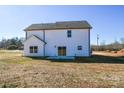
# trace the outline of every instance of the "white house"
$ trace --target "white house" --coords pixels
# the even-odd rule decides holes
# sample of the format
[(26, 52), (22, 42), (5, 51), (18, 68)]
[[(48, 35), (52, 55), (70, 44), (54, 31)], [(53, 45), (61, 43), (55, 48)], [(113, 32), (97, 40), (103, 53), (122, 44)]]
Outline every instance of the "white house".
[(90, 49), (91, 51), (90, 44), (90, 29), (92, 28), (88, 22), (86, 21), (62, 21), (64, 22), (49, 23), (33, 24), (28, 27), (25, 29), (24, 30), (26, 33), (26, 39), (24, 42), (24, 55), (27, 56), (43, 56), (58, 57), (62, 56), (65, 57), (82, 56), (86, 56), (86, 57), (91, 55)]

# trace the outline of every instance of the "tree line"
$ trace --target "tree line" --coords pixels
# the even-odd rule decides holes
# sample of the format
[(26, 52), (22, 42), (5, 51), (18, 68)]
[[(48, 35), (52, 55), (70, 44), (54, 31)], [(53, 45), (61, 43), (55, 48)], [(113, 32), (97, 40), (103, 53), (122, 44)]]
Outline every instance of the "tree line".
[[(15, 49), (22, 50), (23, 50), (23, 43), (25, 39), (26, 38), (22, 38), (14, 37), (15, 38), (7, 39), (3, 38), (0, 42), (0, 49), (17, 50)], [(95, 51), (103, 51), (108, 50), (112, 51), (116, 50), (120, 50), (124, 48), (124, 38), (121, 38), (120, 41), (115, 40), (114, 42), (110, 44), (106, 44), (105, 41), (101, 42), (100, 45), (96, 46), (98, 45), (91, 45), (92, 50)]]
[(100, 45), (92, 45), (91, 47), (93, 51), (104, 51), (108, 50), (113, 51), (118, 51), (122, 49), (124, 49), (124, 38), (121, 38), (120, 41), (115, 40), (114, 42), (109, 44), (105, 44), (105, 41), (101, 42)]
[(0, 49), (4, 49), (13, 50), (17, 50), (15, 49), (22, 50), (23, 48), (23, 44), (24, 38), (23, 38), (13, 37), (15, 38), (7, 39), (3, 38), (0, 42)]

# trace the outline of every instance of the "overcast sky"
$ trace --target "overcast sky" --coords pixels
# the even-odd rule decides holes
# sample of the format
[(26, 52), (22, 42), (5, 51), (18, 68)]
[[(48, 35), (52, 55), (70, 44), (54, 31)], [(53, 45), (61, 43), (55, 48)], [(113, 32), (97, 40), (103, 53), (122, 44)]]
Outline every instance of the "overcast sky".
[(91, 42), (92, 44), (96, 44), (96, 35), (99, 34), (100, 38), (99, 42), (107, 41), (105, 42), (108, 43), (115, 41), (113, 40), (117, 40), (119, 41), (121, 37), (124, 37), (124, 6), (87, 6), (81, 5), (83, 6), (0, 6), (0, 40), (3, 38), (21, 37), (25, 37), (25, 33), (24, 33), (23, 29), (31, 24), (38, 23), (44, 23), (60, 21), (69, 21), (86, 20), (90, 23), (93, 28), (91, 31)]

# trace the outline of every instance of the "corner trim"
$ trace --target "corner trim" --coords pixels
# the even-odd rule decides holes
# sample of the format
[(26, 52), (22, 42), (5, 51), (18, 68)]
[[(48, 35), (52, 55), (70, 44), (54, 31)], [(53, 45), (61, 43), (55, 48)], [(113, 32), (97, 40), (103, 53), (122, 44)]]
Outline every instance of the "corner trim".
[(91, 50), (90, 39), (90, 28), (88, 31), (89, 43), (89, 56), (91, 56)]
[(27, 30), (25, 35), (26, 41), (27, 39)]

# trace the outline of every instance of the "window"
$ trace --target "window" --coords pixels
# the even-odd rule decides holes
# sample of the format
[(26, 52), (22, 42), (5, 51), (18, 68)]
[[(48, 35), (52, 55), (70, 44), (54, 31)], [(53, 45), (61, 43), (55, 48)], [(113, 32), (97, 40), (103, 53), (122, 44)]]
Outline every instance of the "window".
[(68, 30), (67, 33), (67, 37), (71, 37), (72, 35), (72, 34), (71, 30)]
[(33, 53), (33, 47), (31, 45), (30, 49), (30, 53)]
[(38, 51), (38, 47), (36, 46), (34, 46), (34, 53), (37, 53)]
[(38, 46), (30, 46), (30, 53), (38, 53)]
[(78, 50), (82, 50), (82, 46), (78, 46), (77, 49)]

